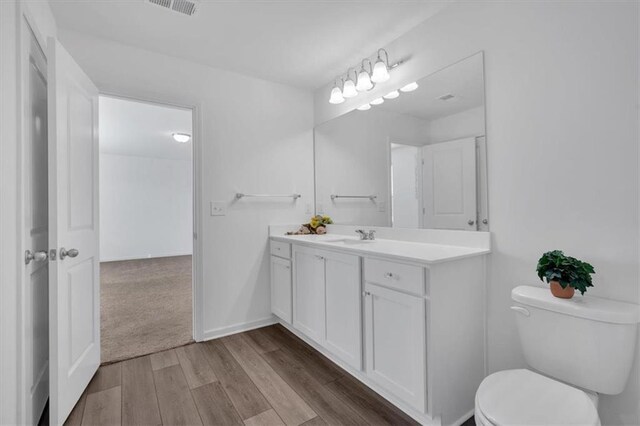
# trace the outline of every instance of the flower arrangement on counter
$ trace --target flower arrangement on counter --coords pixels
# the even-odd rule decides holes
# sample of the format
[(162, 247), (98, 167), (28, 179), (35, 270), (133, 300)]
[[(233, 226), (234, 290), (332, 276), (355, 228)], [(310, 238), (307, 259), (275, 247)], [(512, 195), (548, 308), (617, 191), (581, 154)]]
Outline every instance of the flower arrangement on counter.
[(311, 218), (309, 223), (303, 224), (297, 231), (293, 232), (287, 232), (287, 235), (304, 235), (313, 234), (322, 235), (326, 233), (326, 225), (333, 223), (332, 219), (326, 215), (316, 215)]

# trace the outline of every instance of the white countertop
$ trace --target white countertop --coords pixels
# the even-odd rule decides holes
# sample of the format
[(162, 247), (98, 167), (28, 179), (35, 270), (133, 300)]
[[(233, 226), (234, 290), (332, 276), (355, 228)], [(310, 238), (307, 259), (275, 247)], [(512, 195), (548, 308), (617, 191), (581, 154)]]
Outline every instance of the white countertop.
[(475, 256), (484, 255), (490, 253), (490, 248), (467, 247), (408, 241), (384, 239), (378, 239), (371, 241), (360, 241), (357, 237), (347, 236), (339, 234), (311, 235), (283, 235), (271, 234), (270, 238), (279, 241), (321, 248), (335, 249), (361, 255), (377, 255), (406, 261), (433, 264)]

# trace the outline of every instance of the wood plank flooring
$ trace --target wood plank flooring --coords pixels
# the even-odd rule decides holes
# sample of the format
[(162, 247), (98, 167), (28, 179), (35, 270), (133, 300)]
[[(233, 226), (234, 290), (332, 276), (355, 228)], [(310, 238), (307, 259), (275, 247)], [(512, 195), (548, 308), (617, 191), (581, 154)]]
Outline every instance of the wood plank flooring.
[(197, 343), (101, 367), (67, 420), (68, 425), (225, 425), (274, 426), (281, 425), (413, 425), (417, 423), (378, 395), (360, 383), (279, 324), (202, 343)]

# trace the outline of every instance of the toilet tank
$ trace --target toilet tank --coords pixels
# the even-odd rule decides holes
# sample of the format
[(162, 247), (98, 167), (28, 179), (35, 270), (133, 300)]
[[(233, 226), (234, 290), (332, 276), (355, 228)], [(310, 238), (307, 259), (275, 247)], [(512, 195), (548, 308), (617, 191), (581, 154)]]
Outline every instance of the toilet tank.
[(560, 299), (553, 296), (547, 287), (520, 286), (512, 290), (513, 309), (516, 314), (519, 335), (526, 361), (534, 369), (546, 375), (587, 390), (605, 394), (619, 394), (624, 390), (633, 363), (637, 334), (637, 325), (640, 320), (640, 309), (638, 305), (594, 297), (577, 295), (570, 299)]

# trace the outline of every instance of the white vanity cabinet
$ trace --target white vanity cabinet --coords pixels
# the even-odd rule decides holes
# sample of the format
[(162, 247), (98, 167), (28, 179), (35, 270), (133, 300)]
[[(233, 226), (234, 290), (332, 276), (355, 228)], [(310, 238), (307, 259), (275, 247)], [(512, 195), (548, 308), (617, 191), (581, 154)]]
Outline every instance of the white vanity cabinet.
[[(407, 243), (400, 241), (382, 240), (371, 243), (344, 243), (344, 238), (328, 236), (314, 240), (310, 237), (297, 241), (280, 237), (273, 241), (292, 241), (289, 250), (282, 246), (276, 253), (291, 253), (292, 285), (292, 322), (283, 321), (284, 325), (361, 381), (423, 424), (438, 425), (457, 423), (465, 420), (473, 412), (475, 392), (485, 375), (484, 309), (485, 303), (485, 255), (490, 249), (467, 249), (444, 245)], [(272, 287), (287, 281), (286, 264), (272, 258)], [(274, 302), (274, 313), (283, 318), (276, 307), (278, 303)]]
[(271, 312), (287, 323), (292, 323), (292, 276), (290, 254), (290, 244), (271, 240), (270, 245), (271, 257), (270, 255), (271, 285)]
[(293, 245), (294, 274), (294, 297), (293, 326), (349, 365), (359, 370), (362, 366), (362, 332), (360, 295), (361, 291), (360, 266), (360, 257), (352, 255)]
[(324, 258), (319, 250), (294, 245), (293, 252), (294, 269), (293, 322), (294, 327), (310, 338), (321, 344), (323, 340), (325, 325), (325, 301), (324, 296), (325, 288), (325, 263)]
[(423, 413), (426, 407), (426, 350), (425, 300), (421, 297), (366, 282), (365, 287), (365, 305), (366, 373), (371, 380)]

